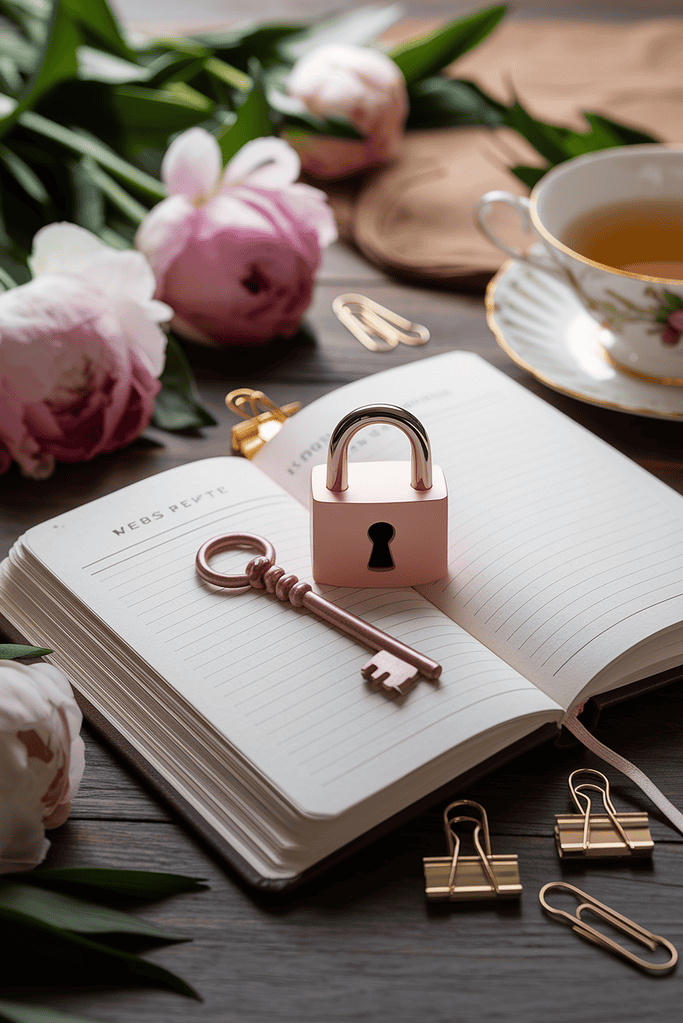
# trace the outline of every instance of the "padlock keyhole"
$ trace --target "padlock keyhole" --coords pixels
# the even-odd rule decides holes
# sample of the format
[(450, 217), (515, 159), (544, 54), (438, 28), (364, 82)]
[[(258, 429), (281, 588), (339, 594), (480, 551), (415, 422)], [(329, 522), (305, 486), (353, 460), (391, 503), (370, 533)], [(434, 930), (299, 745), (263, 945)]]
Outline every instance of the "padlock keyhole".
[(373, 545), (367, 568), (373, 571), (390, 571), (395, 567), (389, 546), (395, 535), (395, 528), (388, 522), (377, 522), (369, 527), (367, 534)]

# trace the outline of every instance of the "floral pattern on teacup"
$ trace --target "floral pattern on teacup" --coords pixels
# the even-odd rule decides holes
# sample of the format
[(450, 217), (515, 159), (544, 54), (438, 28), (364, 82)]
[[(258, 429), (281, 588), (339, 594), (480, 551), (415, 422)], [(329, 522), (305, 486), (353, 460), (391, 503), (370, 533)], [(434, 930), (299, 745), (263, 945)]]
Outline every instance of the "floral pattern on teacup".
[[(589, 309), (600, 317), (601, 325), (616, 334), (621, 334), (629, 323), (652, 323), (651, 327), (646, 333), (659, 336), (663, 345), (676, 346), (683, 336), (683, 297), (662, 288), (648, 286), (643, 289), (643, 296), (652, 300), (652, 304), (640, 305), (610, 288), (599, 287), (602, 282), (595, 281), (604, 298), (588, 294), (584, 286), (585, 280), (580, 281), (577, 274), (565, 265), (557, 263), (567, 283)], [(591, 278), (590, 269), (586, 277)]]
[(657, 312), (656, 318), (659, 323), (663, 324), (662, 337), (662, 343), (669, 345), (676, 345), (683, 334), (683, 299), (677, 295), (665, 291), (665, 302)]
[(605, 289), (605, 293), (614, 300), (592, 300), (593, 307), (602, 311), (604, 315), (604, 325), (615, 333), (621, 333), (627, 323), (651, 321), (653, 327), (647, 332), (659, 336), (662, 343), (668, 345), (677, 345), (683, 333), (683, 299), (674, 293), (648, 286), (644, 291), (644, 295), (653, 299), (654, 304), (645, 306), (638, 305), (620, 295), (611, 289)]

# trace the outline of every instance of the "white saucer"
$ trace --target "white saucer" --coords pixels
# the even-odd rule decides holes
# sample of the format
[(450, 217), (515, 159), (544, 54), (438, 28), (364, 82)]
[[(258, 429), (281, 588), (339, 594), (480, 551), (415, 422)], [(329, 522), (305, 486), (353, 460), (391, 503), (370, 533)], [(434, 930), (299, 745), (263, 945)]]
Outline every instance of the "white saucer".
[(486, 296), (487, 321), (499, 344), (512, 360), (550, 388), (588, 403), (633, 414), (665, 419), (683, 419), (683, 387), (656, 383), (633, 376), (610, 363), (600, 342), (609, 333), (588, 315), (572, 292), (553, 277), (520, 261), (510, 259), (499, 271), (488, 286)]

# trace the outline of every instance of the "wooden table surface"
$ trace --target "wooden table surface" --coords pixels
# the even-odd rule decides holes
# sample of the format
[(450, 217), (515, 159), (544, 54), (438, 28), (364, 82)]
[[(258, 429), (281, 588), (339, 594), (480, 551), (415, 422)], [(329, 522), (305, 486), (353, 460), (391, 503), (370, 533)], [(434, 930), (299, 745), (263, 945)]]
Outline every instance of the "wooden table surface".
[[(542, 746), (460, 792), (487, 807), (495, 852), (517, 852), (524, 891), (520, 904), (472, 904), (436, 909), (425, 904), (421, 857), (444, 852), (439, 806), (392, 832), (291, 898), (274, 904), (256, 900), (86, 725), (87, 767), (69, 822), (53, 833), (48, 866), (102, 866), (173, 871), (207, 879), (211, 891), (169, 899), (143, 914), (165, 928), (192, 937), (192, 942), (147, 953), (147, 957), (177, 972), (199, 989), (202, 1004), (152, 988), (28, 992), (24, 999), (118, 1023), (238, 1023), (371, 1021), (375, 1023), (448, 1023), (452, 1021), (630, 1023), (649, 1015), (661, 1022), (679, 1020), (683, 998), (683, 969), (663, 978), (644, 975), (544, 917), (536, 895), (546, 881), (565, 878), (683, 948), (683, 838), (662, 821), (639, 790), (621, 776), (614, 779), (614, 798), (619, 806), (649, 810), (656, 846), (652, 865), (615, 864), (570, 870), (560, 867), (552, 838), (554, 814), (567, 810), (566, 776), (575, 767), (604, 765), (581, 747)], [(28, 481), (13, 470), (0, 481), (0, 555), (28, 526), (168, 467), (229, 452), (232, 418), (222, 402), (227, 391), (242, 384), (259, 387), (279, 403), (299, 399), (306, 404), (336, 386), (391, 366), (459, 348), (474, 351), (683, 493), (683, 424), (649, 419), (596, 408), (551, 392), (508, 361), (487, 328), (482, 297), (427, 290), (393, 281), (339, 243), (327, 252), (308, 321), (316, 336), (315, 347), (284, 347), (267, 359), (257, 350), (248, 361), (232, 351), (190, 350), (203, 401), (220, 423), (197, 434), (174, 436), (150, 430), (145, 441), (89, 463), (60, 467), (49, 482)], [(678, 807), (683, 807), (682, 685), (674, 684), (603, 712), (597, 729), (600, 739), (642, 767)], [(359, 291), (429, 327), (433, 338), (424, 350), (400, 348), (388, 355), (367, 353), (338, 323), (331, 312), (332, 299), (343, 291)], [(651, 3), (630, 4), (642, 14), (659, 13)]]

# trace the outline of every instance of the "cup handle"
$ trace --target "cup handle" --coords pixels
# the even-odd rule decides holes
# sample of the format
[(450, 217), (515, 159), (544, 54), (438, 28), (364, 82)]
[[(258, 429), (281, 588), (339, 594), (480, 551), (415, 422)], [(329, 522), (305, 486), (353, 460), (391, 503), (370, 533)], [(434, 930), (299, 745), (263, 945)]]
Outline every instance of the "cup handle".
[(538, 260), (533, 256), (513, 247), (494, 233), (488, 222), (488, 217), (495, 203), (502, 203), (513, 209), (519, 216), (523, 229), (531, 233), (534, 229), (530, 214), (531, 203), (528, 198), (518, 196), (502, 190), (494, 190), (488, 192), (479, 199), (474, 207), (474, 213), (478, 226), (483, 233), (494, 245), (513, 258), (524, 262), (547, 273), (557, 275), (558, 270), (551, 266)]

